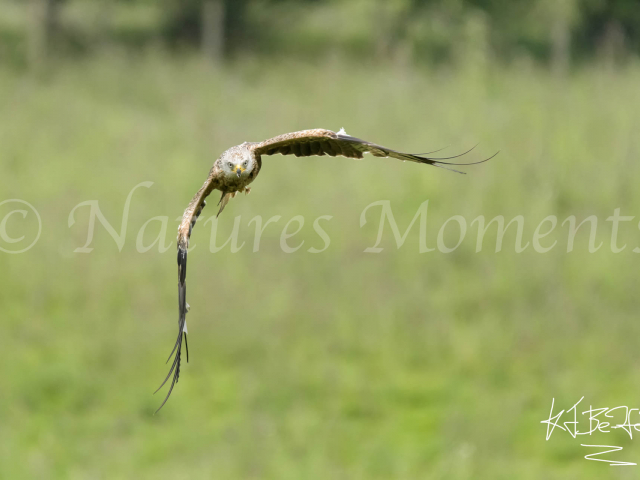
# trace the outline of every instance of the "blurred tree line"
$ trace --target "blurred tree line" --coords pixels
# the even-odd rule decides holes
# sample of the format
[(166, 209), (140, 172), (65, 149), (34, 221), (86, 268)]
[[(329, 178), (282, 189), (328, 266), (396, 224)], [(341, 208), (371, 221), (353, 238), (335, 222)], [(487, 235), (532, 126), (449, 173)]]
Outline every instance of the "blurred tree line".
[[(436, 63), (458, 58), (463, 60), (491, 57), (504, 62), (523, 55), (548, 64), (554, 69), (565, 70), (574, 62), (599, 56), (618, 61), (640, 50), (640, 5), (638, 0), (0, 0), (0, 39), (6, 46), (0, 49), (0, 55), (10, 48), (6, 45), (24, 45), (24, 57), (37, 66), (55, 50), (88, 52), (102, 44), (120, 44), (131, 49), (139, 49), (151, 44), (161, 44), (176, 49), (200, 49), (206, 57), (217, 63), (243, 54), (266, 55), (292, 55), (311, 57), (336, 53), (364, 58), (395, 59), (403, 61)], [(15, 16), (21, 8), (29, 17), (22, 35), (17, 22), (2, 22), (1, 15), (13, 12)]]

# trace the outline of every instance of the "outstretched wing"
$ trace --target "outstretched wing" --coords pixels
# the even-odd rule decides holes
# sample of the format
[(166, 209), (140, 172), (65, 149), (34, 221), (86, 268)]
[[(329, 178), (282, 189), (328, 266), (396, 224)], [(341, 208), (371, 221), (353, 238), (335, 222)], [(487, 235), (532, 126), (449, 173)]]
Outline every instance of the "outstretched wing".
[(302, 156), (322, 155), (339, 156), (354, 158), (362, 158), (364, 153), (369, 153), (378, 157), (388, 157), (431, 165), (452, 170), (458, 173), (465, 173), (447, 167), (444, 165), (469, 165), (481, 163), (493, 158), (493, 156), (477, 162), (465, 163), (454, 163), (442, 161), (456, 158), (467, 153), (471, 150), (452, 157), (438, 158), (425, 157), (424, 154), (412, 154), (404, 153), (351, 136), (342, 129), (338, 132), (322, 129), (312, 129), (280, 135), (260, 143), (256, 143), (252, 147), (256, 155), (271, 155), (276, 154)]
[(175, 385), (179, 380), (181, 356), (182, 340), (184, 339), (188, 362), (187, 328), (186, 321), (186, 315), (189, 308), (186, 302), (186, 282), (187, 252), (192, 229), (206, 204), (205, 198), (218, 186), (217, 175), (215, 164), (202, 187), (193, 198), (184, 213), (178, 231), (178, 253), (177, 257), (179, 281), (179, 330), (176, 342), (167, 362), (174, 356), (173, 362), (169, 373), (156, 392), (161, 389), (173, 374), (173, 377), (169, 390), (163, 402), (156, 412), (164, 406), (172, 392)]

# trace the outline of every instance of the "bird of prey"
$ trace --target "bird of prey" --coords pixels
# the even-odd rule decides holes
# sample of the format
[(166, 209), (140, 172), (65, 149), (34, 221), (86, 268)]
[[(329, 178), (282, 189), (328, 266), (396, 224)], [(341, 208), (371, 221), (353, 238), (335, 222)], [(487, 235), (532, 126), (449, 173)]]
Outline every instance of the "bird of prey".
[(230, 199), (240, 192), (250, 193), (249, 186), (259, 174), (262, 166), (262, 156), (277, 154), (301, 156), (340, 156), (361, 159), (366, 152), (378, 157), (389, 157), (448, 169), (460, 173), (465, 173), (448, 167), (452, 165), (470, 165), (485, 162), (494, 156), (477, 162), (465, 163), (453, 163), (444, 161), (462, 156), (471, 150), (455, 156), (442, 158), (432, 158), (424, 156), (434, 152), (422, 154), (412, 154), (404, 153), (348, 135), (342, 128), (338, 133), (323, 129), (312, 129), (280, 135), (262, 142), (246, 142), (226, 150), (214, 163), (204, 184), (192, 199), (185, 211), (178, 229), (177, 246), (179, 306), (179, 332), (172, 351), (167, 361), (174, 357), (170, 371), (156, 392), (173, 376), (168, 392), (158, 411), (164, 406), (179, 378), (183, 337), (188, 359), (186, 314), (190, 310), (186, 300), (186, 282), (187, 252), (192, 229), (206, 204), (205, 200), (215, 189), (221, 192), (218, 215), (222, 212)]

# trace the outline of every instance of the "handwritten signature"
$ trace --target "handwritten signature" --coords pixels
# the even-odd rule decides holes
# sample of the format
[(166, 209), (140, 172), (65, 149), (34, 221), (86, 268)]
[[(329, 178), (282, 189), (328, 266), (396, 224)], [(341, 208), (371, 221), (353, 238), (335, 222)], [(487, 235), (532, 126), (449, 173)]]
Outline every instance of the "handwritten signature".
[[(540, 422), (547, 425), (546, 440), (549, 440), (555, 428), (565, 431), (575, 438), (579, 435), (590, 435), (597, 432), (608, 433), (615, 429), (624, 429), (632, 440), (634, 432), (640, 432), (640, 423), (632, 423), (632, 417), (640, 422), (640, 409), (625, 406), (596, 408), (589, 406), (588, 410), (581, 411), (581, 415), (588, 415), (588, 430), (580, 431), (578, 427), (578, 405), (584, 400), (584, 396), (568, 410), (561, 410), (554, 415), (555, 398), (553, 399), (548, 419)], [(585, 455), (585, 459), (610, 463), (610, 466), (619, 466), (638, 465), (635, 463), (611, 460), (594, 457), (613, 452), (621, 451), (624, 447), (608, 445), (593, 445), (581, 444), (581, 446), (594, 448), (609, 449)], [(565, 414), (572, 420), (560, 422), (561, 417)], [(616, 419), (623, 419), (622, 423), (616, 423)]]

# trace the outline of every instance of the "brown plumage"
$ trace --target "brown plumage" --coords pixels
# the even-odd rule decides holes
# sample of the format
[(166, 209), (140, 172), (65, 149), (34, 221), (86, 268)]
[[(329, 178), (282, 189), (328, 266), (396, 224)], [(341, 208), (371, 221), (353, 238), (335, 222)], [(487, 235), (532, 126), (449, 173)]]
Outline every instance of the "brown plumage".
[(444, 158), (432, 158), (417, 154), (404, 153), (350, 136), (341, 129), (338, 133), (323, 129), (313, 129), (284, 134), (259, 143), (246, 142), (228, 149), (215, 161), (204, 184), (192, 199), (184, 213), (178, 231), (179, 317), (179, 332), (176, 342), (168, 360), (175, 354), (171, 369), (158, 390), (173, 376), (169, 390), (159, 410), (164, 406), (179, 378), (180, 370), (182, 341), (184, 337), (188, 360), (186, 317), (189, 307), (186, 301), (186, 279), (187, 251), (192, 230), (200, 213), (206, 204), (205, 200), (214, 189), (221, 192), (219, 215), (230, 200), (239, 192), (249, 193), (248, 185), (256, 178), (262, 166), (262, 156), (276, 154), (302, 156), (319, 156), (326, 155), (362, 159), (365, 152), (377, 157), (388, 157), (445, 168), (460, 173), (464, 173), (447, 167), (450, 165), (470, 165), (485, 162), (494, 156), (477, 162), (467, 163), (453, 163), (442, 161), (455, 158), (468, 153)]

